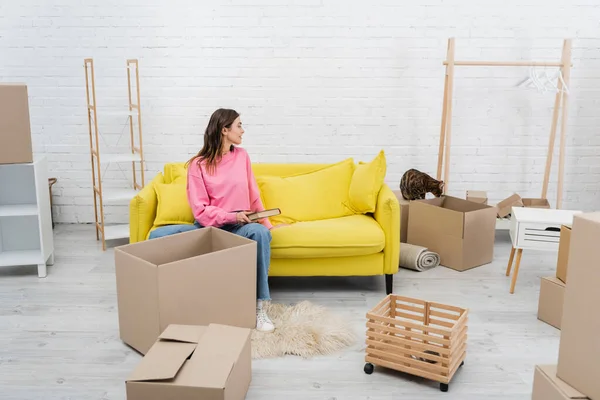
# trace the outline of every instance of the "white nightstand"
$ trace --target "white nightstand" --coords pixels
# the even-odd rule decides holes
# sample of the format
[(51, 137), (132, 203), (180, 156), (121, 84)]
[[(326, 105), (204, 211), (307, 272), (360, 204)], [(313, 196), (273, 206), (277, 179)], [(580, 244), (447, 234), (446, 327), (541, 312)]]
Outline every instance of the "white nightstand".
[(571, 225), (575, 214), (581, 213), (581, 211), (520, 207), (513, 207), (509, 231), (512, 243), (512, 247), (506, 272), (506, 277), (510, 275), (512, 264), (516, 249), (517, 251), (517, 256), (510, 289), (510, 293), (513, 294), (516, 283), (523, 249), (533, 250), (552, 251), (558, 251), (560, 236), (560, 229), (561, 225)]

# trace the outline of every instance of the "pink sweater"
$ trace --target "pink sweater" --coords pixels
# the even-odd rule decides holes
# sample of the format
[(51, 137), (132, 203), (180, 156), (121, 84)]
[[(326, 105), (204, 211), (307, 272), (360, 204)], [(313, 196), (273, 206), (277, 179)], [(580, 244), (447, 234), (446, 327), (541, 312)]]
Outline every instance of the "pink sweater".
[[(187, 192), (188, 200), (195, 218), (202, 226), (219, 226), (236, 223), (236, 211), (263, 211), (264, 207), (260, 198), (260, 193), (251, 168), (251, 163), (248, 153), (242, 148), (236, 147), (232, 151), (223, 156), (213, 175), (208, 174), (203, 161), (200, 168), (196, 159), (189, 164), (187, 182)], [(272, 224), (266, 219), (260, 222), (271, 230)]]

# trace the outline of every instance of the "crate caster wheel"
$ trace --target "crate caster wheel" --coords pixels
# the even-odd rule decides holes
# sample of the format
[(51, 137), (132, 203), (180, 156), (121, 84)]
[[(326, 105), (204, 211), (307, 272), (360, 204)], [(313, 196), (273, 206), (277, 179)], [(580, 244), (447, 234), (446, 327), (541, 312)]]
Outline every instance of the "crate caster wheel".
[(374, 365), (371, 363), (366, 363), (364, 367), (364, 372), (369, 375), (373, 373), (374, 369)]
[(443, 392), (447, 392), (449, 387), (448, 384), (444, 383), (440, 383), (440, 390)]

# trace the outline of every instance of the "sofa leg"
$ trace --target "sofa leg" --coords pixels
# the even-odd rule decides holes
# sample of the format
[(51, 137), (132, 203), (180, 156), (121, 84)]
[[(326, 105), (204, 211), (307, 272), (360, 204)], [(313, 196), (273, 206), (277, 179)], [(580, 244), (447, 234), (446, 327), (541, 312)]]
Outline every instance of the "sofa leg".
[(386, 294), (388, 295), (392, 293), (393, 291), (393, 275), (391, 274), (387, 274), (385, 275), (386, 287)]

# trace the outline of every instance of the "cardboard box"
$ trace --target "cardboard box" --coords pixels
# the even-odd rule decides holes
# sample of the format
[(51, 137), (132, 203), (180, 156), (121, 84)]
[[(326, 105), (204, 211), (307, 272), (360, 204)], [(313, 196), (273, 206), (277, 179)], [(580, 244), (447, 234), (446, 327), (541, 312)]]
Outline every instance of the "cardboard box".
[(560, 400), (583, 399), (589, 399), (585, 395), (575, 389), (568, 384), (557, 377), (556, 373), (557, 369), (557, 365), (536, 365), (534, 372), (532, 400)]
[(136, 243), (115, 248), (115, 261), (120, 338), (127, 344), (144, 355), (165, 328), (170, 324), (207, 325), (214, 323), (254, 329), (256, 322), (256, 267), (257, 245), (254, 241), (211, 226), (191, 231)]
[(466, 195), (466, 200), (481, 204), (487, 204), (488, 200), (487, 194), (485, 191), (473, 190), (467, 190)]
[(32, 142), (31, 135), (28, 93), (27, 85), (20, 83), (0, 83), (0, 164), (29, 163), (33, 162)]
[(545, 208), (549, 209), (551, 208), (549, 203), (547, 199), (537, 198), (522, 198), (522, 202), (524, 207), (537, 208)]
[(554, 277), (543, 277), (541, 279), (537, 318), (560, 330), (563, 309), (565, 285), (562, 281)]
[(567, 269), (569, 252), (570, 248), (571, 232), (571, 226), (562, 225), (560, 233), (558, 254), (557, 261), (556, 277), (566, 284), (567, 281)]
[(600, 212), (576, 214), (573, 218), (570, 247), (568, 259), (568, 282), (566, 286), (559, 349), (557, 376), (593, 400), (600, 399), (600, 369), (598, 360), (600, 360), (600, 314), (599, 310), (600, 298)]
[(404, 199), (402, 195), (400, 190), (393, 190), (393, 192), (396, 196), (399, 202), (400, 206), (401, 219), (400, 226), (401, 234), (400, 243), (406, 243), (407, 237), (408, 226), (409, 208), (410, 201)]
[(496, 205), (497, 211), (497, 217), (503, 218), (511, 214), (512, 207), (523, 207), (523, 203), (521, 197), (516, 193), (503, 200)]
[(496, 219), (496, 208), (488, 205), (480, 204), (450, 196), (443, 196), (439, 198), (412, 201), (409, 210), (408, 233), (408, 243), (426, 247), (430, 250), (439, 254), (441, 265), (458, 271), (462, 271), (489, 263), (493, 260)]
[(185, 400), (200, 399), (223, 400), (241, 400), (245, 398), (252, 379), (251, 358), (251, 330), (211, 323), (208, 327), (200, 326), (171, 325), (163, 332), (126, 381), (127, 400), (153, 400), (172, 399)]

